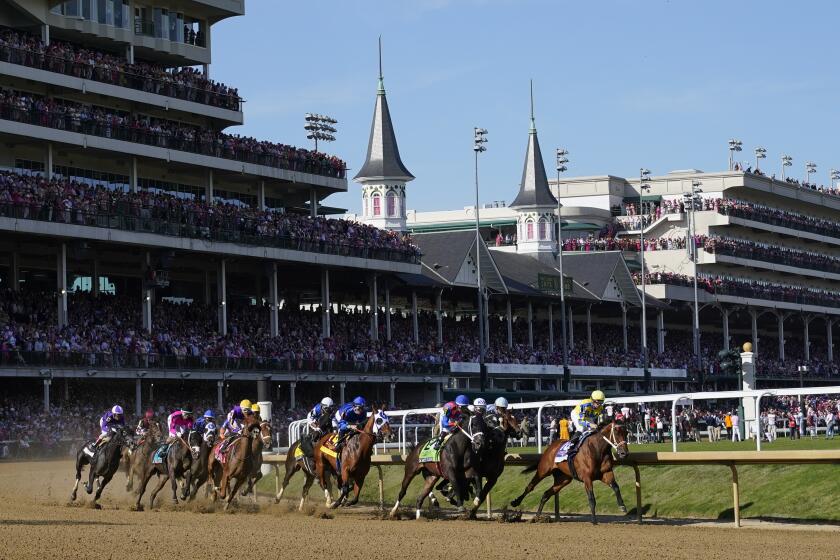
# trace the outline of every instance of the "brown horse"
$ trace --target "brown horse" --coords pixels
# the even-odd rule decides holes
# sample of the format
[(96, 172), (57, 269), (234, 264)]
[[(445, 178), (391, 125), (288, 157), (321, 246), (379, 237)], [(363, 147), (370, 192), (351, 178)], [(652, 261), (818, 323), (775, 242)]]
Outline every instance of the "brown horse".
[(158, 476), (158, 483), (151, 493), (149, 502), (150, 508), (154, 507), (155, 498), (168, 480), (170, 482), (172, 493), (172, 504), (178, 504), (177, 492), (178, 486), (177, 482), (180, 477), (185, 481), (182, 490), (181, 499), (186, 501), (191, 480), (191, 469), (193, 458), (192, 451), (184, 438), (179, 436), (170, 439), (169, 446), (161, 463), (154, 463), (154, 454), (150, 455), (144, 465), (144, 469), (137, 495), (135, 507), (137, 511), (142, 511), (141, 501), (152, 475)]
[(263, 462), (262, 452), (266, 447), (270, 447), (272, 435), (269, 422), (258, 418), (254, 425), (258, 425), (260, 431), (259, 436), (252, 439), (251, 447), (252, 455), (252, 470), (248, 479), (248, 486), (242, 491), (241, 495), (246, 496), (249, 492), (253, 491), (253, 502), (257, 503), (257, 493), (254, 487), (263, 476), (261, 470)]
[(443, 479), (453, 486), (449, 498), (460, 512), (464, 511), (463, 500), (467, 497), (468, 485), (466, 471), (472, 467), (476, 458), (482, 454), (486, 443), (485, 434), (486, 424), (482, 416), (471, 416), (463, 422), (444, 444), (439, 453), (439, 461), (421, 463), (419, 455), (428, 441), (416, 446), (409, 454), (405, 461), (404, 476), (398, 498), (390, 513), (391, 517), (395, 516), (411, 482), (417, 475), (422, 473), (424, 485), (416, 500), (416, 519), (420, 518), (422, 505), (428, 495), (432, 506), (439, 506), (432, 491), (438, 480)]
[(150, 428), (145, 435), (141, 437), (137, 443), (136, 447), (126, 455), (125, 451), (123, 457), (127, 478), (126, 491), (132, 491), (135, 477), (142, 478), (144, 468), (152, 454), (158, 447), (161, 436), (161, 430), (156, 422), (151, 424)]
[[(588, 498), (591, 514), (591, 522), (597, 524), (595, 509), (596, 504), (592, 481), (600, 480), (613, 489), (621, 512), (627, 513), (613, 470), (613, 450), (620, 460), (630, 454), (627, 443), (627, 433), (623, 423), (613, 421), (600, 427), (585, 440), (572, 460), (576, 477), (583, 482)], [(538, 507), (537, 516), (541, 515), (545, 503), (575, 478), (567, 461), (556, 463), (555, 459), (558, 449), (567, 440), (556, 440), (545, 449), (537, 463), (523, 470), (523, 473), (537, 471), (521, 495), (511, 502), (511, 506), (518, 507), (526, 495), (531, 492), (542, 479), (552, 473), (554, 484), (544, 492)]]
[[(340, 465), (337, 465), (337, 458), (321, 450), (325, 446), (333, 434), (328, 434), (322, 437), (315, 446), (314, 453), (315, 470), (320, 484), (324, 490), (328, 507), (335, 508), (341, 505), (351, 506), (357, 503), (363, 483), (370, 468), (373, 449), (378, 437), (390, 435), (391, 431), (388, 417), (383, 410), (375, 406), (362, 429), (354, 428), (358, 433), (346, 442), (341, 452)], [(340, 493), (337, 500), (331, 503), (328, 482), (331, 473), (336, 473), (339, 480)], [(354, 490), (354, 497), (348, 502), (344, 503), (351, 489), (351, 482)]]
[[(296, 452), (300, 447), (302, 439), (293, 443), (289, 448), (285, 461), (285, 475), (280, 490), (275, 498), (275, 503), (279, 503), (291, 479), (296, 472), (300, 470), (304, 473), (305, 478), (298, 510), (303, 510), (310, 489), (316, 478), (315, 468), (312, 460), (304, 456), (298, 457)], [(332, 493), (332, 476), (328, 476), (326, 482), (325, 494), (328, 496)], [(328, 498), (327, 505), (331, 503)], [(303, 437), (309, 437), (305, 433)]]
[[(216, 448), (223, 444), (223, 441), (217, 443), (208, 460), (208, 471), (213, 475), (213, 497), (214, 501), (219, 498), (226, 500), (224, 510), (228, 509), (238, 490), (248, 479), (252, 471), (253, 457), (251, 448), (253, 439), (260, 437), (260, 424), (252, 423), (244, 428), (242, 434), (235, 439), (227, 448), (225, 452), (225, 462), (221, 463), (216, 458), (215, 454)], [(231, 479), (236, 479), (235, 483), (230, 489)]]

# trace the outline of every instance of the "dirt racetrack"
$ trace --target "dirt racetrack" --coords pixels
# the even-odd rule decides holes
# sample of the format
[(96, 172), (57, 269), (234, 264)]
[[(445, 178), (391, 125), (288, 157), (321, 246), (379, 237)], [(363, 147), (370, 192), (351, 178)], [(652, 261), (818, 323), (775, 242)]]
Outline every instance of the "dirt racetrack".
[(596, 527), (581, 521), (543, 523), (451, 520), (415, 521), (405, 514), (400, 521), (381, 520), (376, 513), (366, 508), (327, 512), (319, 505), (305, 514), (291, 511), (293, 502), (276, 505), (264, 495), (256, 509), (246, 501), (232, 513), (222, 513), (200, 498), (194, 504), (169, 506), (138, 512), (129, 509), (133, 501), (124, 491), (125, 477), (119, 472), (103, 495), (101, 511), (89, 507), (89, 496), (80, 490), (80, 505), (67, 502), (72, 484), (72, 464), (68, 461), (0, 464), (0, 558), (123, 558), (304, 558), (337, 556), (343, 559), (472, 557), (477, 558), (591, 558), (614, 557), (624, 560), (657, 558), (725, 559), (804, 557), (810, 559), (837, 558), (840, 536), (836, 528), (820, 531), (798, 528), (730, 528), (729, 524), (705, 525), (651, 523), (641, 526), (625, 521), (608, 521)]

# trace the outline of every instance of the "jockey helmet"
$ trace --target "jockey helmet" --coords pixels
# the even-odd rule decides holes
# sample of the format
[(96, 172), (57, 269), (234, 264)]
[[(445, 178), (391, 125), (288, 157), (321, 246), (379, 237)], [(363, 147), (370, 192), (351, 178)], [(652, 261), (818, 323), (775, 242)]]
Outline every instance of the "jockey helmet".
[(260, 412), (260, 405), (257, 403), (253, 403), (251, 407), (251, 411), (256, 414), (259, 414)]
[(147, 409), (145, 412), (145, 418), (149, 420), (151, 420), (154, 416), (154, 411), (151, 409)]
[(487, 403), (486, 404), (486, 400), (480, 397), (475, 399), (473, 403), (474, 407), (479, 408), (481, 408), (486, 407)]
[(501, 408), (506, 409), (509, 405), (508, 400), (503, 397), (499, 397), (494, 401), (494, 406), (497, 408)]
[(605, 400), (605, 395), (602, 391), (598, 390), (594, 390), (591, 395), (591, 399), (594, 401), (601, 401), (601, 402)]
[(211, 410), (209, 409), (205, 411), (203, 415), (204, 418), (209, 418), (214, 419), (215, 417), (214, 412)]
[(470, 404), (469, 398), (464, 395), (458, 395), (455, 400), (455, 403), (460, 406), (466, 406)]
[(250, 409), (252, 404), (250, 400), (246, 399), (243, 399), (240, 403), (240, 407), (243, 411), (247, 409)]
[(334, 406), (334, 401), (329, 397), (324, 397), (320, 402), (320, 404), (324, 407), (330, 407)]
[(238, 405), (234, 405), (232, 412), (233, 417), (241, 418), (243, 414), (242, 408)]
[(357, 397), (353, 399), (352, 404), (355, 406), (359, 407), (363, 407), (367, 405), (366, 401), (363, 397), (359, 396), (357, 396)]
[(121, 406), (117, 405), (116, 405), (111, 409), (111, 413), (115, 415), (121, 415), (123, 414), (123, 410)]
[(191, 410), (188, 409), (190, 408), (182, 408), (181, 411), (182, 416), (190, 416), (193, 414)]

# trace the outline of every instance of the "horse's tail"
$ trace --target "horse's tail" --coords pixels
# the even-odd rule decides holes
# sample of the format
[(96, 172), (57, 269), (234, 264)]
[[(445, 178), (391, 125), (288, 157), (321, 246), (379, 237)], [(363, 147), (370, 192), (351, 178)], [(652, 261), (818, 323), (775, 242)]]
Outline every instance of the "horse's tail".
[(539, 465), (539, 461), (538, 461), (527, 467), (521, 471), (521, 474), (523, 474), (536, 471)]

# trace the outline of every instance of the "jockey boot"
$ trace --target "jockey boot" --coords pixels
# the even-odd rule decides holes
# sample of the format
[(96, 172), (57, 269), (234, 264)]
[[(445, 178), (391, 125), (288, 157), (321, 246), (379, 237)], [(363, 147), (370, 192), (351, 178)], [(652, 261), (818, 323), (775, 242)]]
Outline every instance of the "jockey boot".
[(335, 446), (335, 450), (336, 454), (340, 456), (342, 450), (347, 438), (347, 434), (340, 434), (336, 442)]
[(436, 438), (432, 444), (432, 448), (436, 450), (439, 450), (442, 443), (446, 436), (446, 432), (441, 432)]
[(577, 445), (580, 439), (582, 432), (578, 431), (576, 431), (571, 437), (569, 440), (571, 450), (572, 449), (574, 449)]

